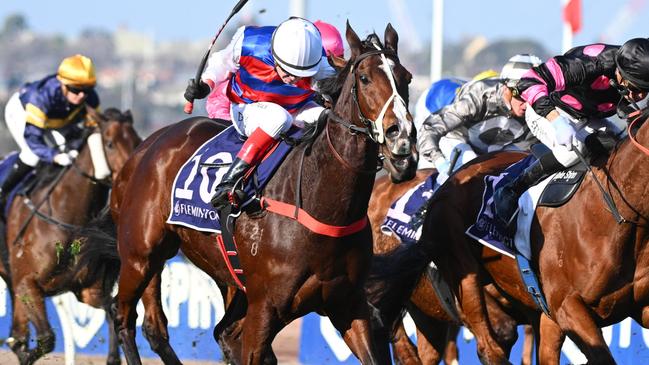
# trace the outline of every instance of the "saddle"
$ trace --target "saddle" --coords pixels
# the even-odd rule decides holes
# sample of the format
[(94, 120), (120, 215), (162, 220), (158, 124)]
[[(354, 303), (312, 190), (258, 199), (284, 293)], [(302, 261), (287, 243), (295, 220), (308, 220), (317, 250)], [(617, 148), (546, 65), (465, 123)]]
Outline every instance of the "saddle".
[[(569, 201), (578, 189), (588, 171), (588, 167), (581, 159), (579, 162), (562, 171), (555, 174), (546, 186), (539, 199), (538, 206), (553, 207), (560, 207)], [(607, 155), (614, 148), (617, 143), (617, 138), (610, 133), (598, 133), (591, 134), (585, 141), (586, 147), (592, 159)], [(538, 158), (551, 150), (543, 144), (535, 144), (531, 149), (533, 154)]]

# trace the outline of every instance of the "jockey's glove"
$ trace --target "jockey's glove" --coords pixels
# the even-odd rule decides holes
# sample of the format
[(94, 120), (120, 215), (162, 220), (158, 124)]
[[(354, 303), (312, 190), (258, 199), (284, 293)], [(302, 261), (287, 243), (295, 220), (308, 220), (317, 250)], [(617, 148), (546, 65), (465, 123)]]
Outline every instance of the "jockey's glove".
[(78, 157), (79, 153), (77, 150), (71, 150), (66, 153), (73, 159), (76, 159)]
[(439, 147), (439, 140), (448, 132), (439, 115), (431, 114), (423, 123), (418, 133), (418, 143), (417, 147), (421, 157), (422, 156), (431, 162), (435, 162), (439, 157), (443, 157)]
[(196, 99), (202, 99), (208, 96), (211, 90), (208, 84), (201, 80), (197, 83), (194, 79), (190, 79), (187, 87), (184, 94), (184, 97), (187, 101), (192, 102)]
[(66, 166), (71, 165), (74, 159), (67, 153), (59, 153), (53, 157), (53, 162), (61, 166)]
[(568, 147), (569, 149), (572, 147), (573, 139), (576, 133), (572, 122), (566, 117), (562, 115), (560, 115), (551, 122), (555, 132), (555, 138), (557, 143), (564, 146)]

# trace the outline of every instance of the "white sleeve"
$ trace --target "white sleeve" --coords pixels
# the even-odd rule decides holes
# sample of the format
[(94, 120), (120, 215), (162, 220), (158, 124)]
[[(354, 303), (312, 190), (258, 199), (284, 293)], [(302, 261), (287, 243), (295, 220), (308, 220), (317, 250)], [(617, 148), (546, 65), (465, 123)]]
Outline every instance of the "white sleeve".
[(212, 53), (208, 59), (207, 66), (201, 77), (202, 81), (211, 80), (217, 85), (225, 81), (231, 73), (236, 72), (239, 68), (239, 62), (241, 54), (242, 45), (245, 26), (241, 26), (234, 34), (230, 43), (222, 50)]

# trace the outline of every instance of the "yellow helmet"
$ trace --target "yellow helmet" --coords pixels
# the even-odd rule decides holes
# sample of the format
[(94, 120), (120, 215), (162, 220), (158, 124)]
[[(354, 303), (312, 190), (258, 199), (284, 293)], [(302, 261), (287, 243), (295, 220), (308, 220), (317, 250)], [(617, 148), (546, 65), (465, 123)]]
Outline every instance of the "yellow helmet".
[(69, 85), (85, 87), (94, 87), (96, 83), (95, 69), (91, 58), (78, 54), (73, 56), (65, 58), (61, 63), (58, 69), (57, 78), (65, 85)]

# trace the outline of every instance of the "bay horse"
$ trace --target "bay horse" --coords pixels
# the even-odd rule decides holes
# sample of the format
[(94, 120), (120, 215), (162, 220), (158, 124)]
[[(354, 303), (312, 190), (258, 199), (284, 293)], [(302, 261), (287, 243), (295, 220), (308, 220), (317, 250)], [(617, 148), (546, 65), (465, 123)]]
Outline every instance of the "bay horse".
[[(366, 224), (357, 233), (336, 237), (314, 233), (293, 219), (266, 212), (254, 217), (243, 215), (236, 221), (235, 234), (243, 269), (247, 276), (246, 292), (238, 291), (215, 332), (217, 338), (243, 317), (240, 354), (236, 352), (234, 361), (250, 364), (258, 364), (273, 358), (271, 343), (276, 334), (289, 322), (312, 311), (328, 315), (356, 356), (366, 365), (390, 361), (387, 348), (375, 348), (370, 332), (369, 313), (363, 288), (372, 253), (370, 227)], [(299, 145), (290, 153), (266, 188), (264, 195), (286, 202), (295, 201), (296, 187), (292, 183), (299, 173), (301, 154), (308, 148), (302, 169), (302, 181), (310, 184), (302, 193), (302, 208), (316, 219), (331, 225), (344, 226), (366, 219), (367, 206), (375, 176), (380, 144), (384, 146), (397, 174), (391, 177), (397, 181), (413, 178), (416, 167), (415, 133), (410, 115), (406, 108), (411, 75), (400, 63), (397, 56), (398, 35), (391, 25), (386, 26), (384, 47), (375, 35), (362, 42), (347, 23), (346, 37), (351, 50), (351, 58), (335, 80), (333, 88), (341, 92), (337, 102), (309, 145)], [(155, 293), (157, 284), (149, 281), (161, 271), (163, 263), (181, 249), (186, 256), (221, 285), (236, 286), (218, 250), (214, 236), (167, 223), (171, 185), (179, 168), (201, 144), (222, 130), (222, 126), (207, 118), (191, 118), (168, 127), (143, 143), (147, 146), (134, 155), (138, 162), (128, 163), (116, 181), (111, 206), (116, 217), (119, 253), (121, 260), (116, 325), (127, 361), (131, 364), (140, 364), (135, 338), (135, 305), (141, 296)], [(152, 331), (162, 332), (152, 320)], [(254, 244), (258, 250), (250, 252)]]
[[(439, 364), (443, 359), (446, 364), (457, 363), (459, 358), (456, 340), (460, 327), (444, 308), (429, 276), (424, 272), (418, 279), (407, 302), (406, 308), (412, 317), (417, 329), (417, 346), (415, 350), (400, 321), (392, 339), (395, 357), (400, 364)], [(402, 245), (397, 237), (383, 233), (381, 227), (391, 205), (409, 190), (422, 183), (432, 175), (436, 173), (436, 169), (423, 169), (418, 171), (414, 179), (396, 184), (391, 182), (386, 175), (376, 179), (368, 210), (368, 215), (372, 228), (375, 255), (387, 254)], [(518, 338), (517, 321), (507, 314), (509, 303), (490, 285), (485, 288), (486, 303), (490, 320), (500, 343), (508, 353)], [(521, 364), (532, 365), (532, 335), (526, 328), (526, 339)], [(370, 281), (368, 285), (370, 292), (374, 290)], [(391, 316), (382, 313), (387, 319)], [(382, 303), (381, 308), (386, 309)]]
[[(132, 116), (129, 111), (123, 113), (116, 109), (110, 108), (103, 113), (88, 111), (97, 126), (86, 127), (86, 132), (100, 136), (103, 146), (103, 161), (111, 171), (107, 179), (99, 180), (94, 177), (95, 168), (92, 159), (102, 158), (101, 154), (92, 157), (87, 143), (82, 147), (76, 160), (68, 167), (45, 167), (54, 170), (51, 177), (39, 182), (29, 195), (31, 206), (24, 202), (22, 196), (17, 196), (12, 203), (7, 216), (6, 233), (2, 234), (2, 246), (6, 245), (7, 255), (0, 272), (9, 290), (13, 307), (11, 335), (7, 342), (22, 364), (31, 364), (54, 348), (54, 334), (47, 318), (44, 298), (71, 290), (83, 303), (107, 310), (111, 302), (111, 292), (117, 279), (119, 260), (114, 247), (100, 247), (91, 241), (77, 240), (76, 235), (80, 229), (108, 203), (108, 195), (111, 181), (141, 140), (133, 128)], [(120, 361), (119, 350), (114, 330), (109, 326), (109, 353), (107, 363), (117, 365)], [(30, 322), (36, 331), (36, 348), (29, 349)]]
[[(540, 313), (520, 279), (515, 262), (479, 245), (463, 233), (474, 221), (480, 208), (485, 175), (497, 175), (512, 163), (526, 156), (518, 153), (499, 153), (480, 157), (472, 164), (459, 171), (450, 181), (439, 189), (431, 201), (424, 225), (422, 244), (426, 255), (448, 268), (449, 277), (454, 277), (465, 296), (473, 298), (474, 304), (468, 320), (472, 323), (485, 323), (487, 316), (483, 309), (483, 299), (475, 290), (475, 286), (461, 283), (461, 278), (469, 278), (474, 283), (487, 277), (522, 310), (537, 317), (535, 330), (539, 337), (539, 363), (558, 365), (561, 345), (566, 334), (585, 355), (589, 364), (614, 364), (615, 361), (599, 329), (630, 316), (645, 328), (649, 328), (649, 264), (648, 229), (649, 205), (646, 180), (649, 170), (649, 126), (646, 113), (630, 122), (628, 134), (636, 137), (623, 139), (611, 153), (591, 161), (593, 174), (588, 174), (571, 200), (557, 208), (538, 207), (531, 231), (532, 264), (536, 271), (549, 308), (549, 317)], [(482, 333), (473, 333), (486, 339), (482, 352), (489, 363), (504, 363), (506, 359), (496, 357), (489, 339), (493, 340), (488, 326), (481, 326)], [(604, 200), (597, 181), (601, 182), (604, 190), (612, 198), (614, 209), (610, 209)], [(616, 211), (622, 216), (618, 224), (611, 211)]]

